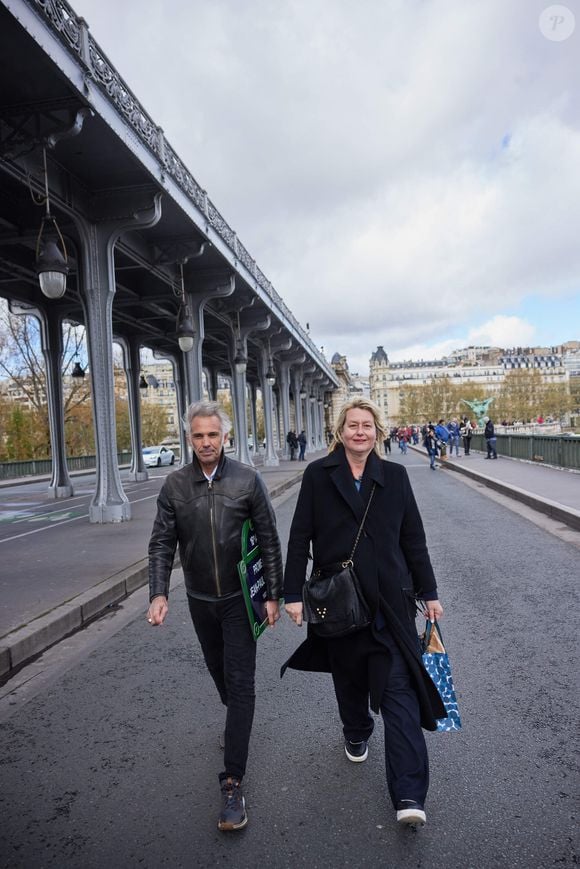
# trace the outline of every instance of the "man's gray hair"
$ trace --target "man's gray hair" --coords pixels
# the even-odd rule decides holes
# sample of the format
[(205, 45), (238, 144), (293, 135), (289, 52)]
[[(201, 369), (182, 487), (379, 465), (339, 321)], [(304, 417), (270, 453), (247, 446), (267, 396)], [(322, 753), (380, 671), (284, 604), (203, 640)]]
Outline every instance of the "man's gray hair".
[(183, 422), (187, 432), (190, 432), (193, 420), (197, 417), (209, 417), (216, 416), (220, 419), (221, 435), (228, 434), (231, 429), (231, 419), (217, 401), (201, 400), (190, 404), (183, 419)]

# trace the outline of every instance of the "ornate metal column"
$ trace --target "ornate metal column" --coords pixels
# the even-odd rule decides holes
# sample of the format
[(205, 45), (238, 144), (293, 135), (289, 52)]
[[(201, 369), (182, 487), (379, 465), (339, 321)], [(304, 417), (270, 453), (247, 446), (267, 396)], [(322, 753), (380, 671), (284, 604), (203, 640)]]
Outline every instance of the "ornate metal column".
[(140, 365), (140, 340), (134, 336), (115, 336), (115, 340), (121, 346), (123, 354), (123, 362), (126, 373), (129, 409), (132, 457), (131, 466), (127, 478), (134, 481), (147, 481), (148, 473), (145, 467), (142, 454), (142, 447), (141, 400), (139, 387)]
[(229, 359), (232, 372), (232, 404), (234, 412), (235, 447), (235, 455), (238, 460), (246, 464), (253, 465), (248, 446), (247, 412), (246, 397), (246, 376), (248, 353), (247, 344), (248, 336), (256, 331), (263, 331), (270, 326), (270, 315), (260, 320), (254, 317), (253, 321), (248, 317), (240, 318), (239, 313), (232, 323), (232, 329), (228, 344)]
[(273, 384), (271, 381), (273, 372), (271, 368), (272, 362), (269, 346), (262, 343), (259, 344), (259, 372), (262, 395), (266, 445), (266, 451), (264, 459), (264, 465), (274, 467), (279, 465), (279, 459), (275, 447), (272, 421), (273, 417), (273, 409), (272, 390)]
[(254, 459), (258, 455), (259, 449), (257, 422), (257, 384), (254, 380), (246, 384), (249, 391), (250, 410), (252, 427), (253, 449), (253, 455)]
[[(283, 459), (290, 459), (290, 453), (289, 446), (286, 442), (286, 434), (291, 429), (290, 410), (290, 368), (305, 361), (305, 354), (298, 355), (289, 353), (287, 354), (279, 354), (279, 386), (280, 400), (282, 415), (282, 426), (284, 434), (283, 441)], [(296, 421), (296, 434), (298, 435), (301, 429)]]
[[(132, 216), (107, 218), (93, 222), (79, 215), (75, 215), (82, 246), (82, 278), (80, 282), (86, 315), (88, 352), (92, 387), (96, 453), (96, 489), (89, 508), (89, 520), (94, 523), (122, 522), (131, 519), (130, 505), (122, 487), (117, 460), (114, 387), (112, 349), (112, 307), (115, 289), (114, 246), (121, 234), (128, 229), (153, 227), (161, 217), (161, 194), (156, 194), (153, 207), (142, 212), (134, 212)], [(131, 211), (131, 202), (124, 196), (124, 208)]]
[(206, 366), (205, 369), (208, 376), (207, 380), (208, 384), (209, 393), (211, 400), (218, 401), (219, 368), (216, 366)]
[(62, 384), (63, 345), (62, 336), (62, 314), (56, 310), (39, 305), (34, 307), (20, 304), (12, 300), (8, 303), (10, 312), (15, 315), (30, 315), (37, 319), (40, 329), (41, 348), (45, 362), (47, 395), (52, 465), (51, 480), (48, 487), (49, 494), (55, 499), (71, 497), (74, 493), (67, 466), (64, 424), (64, 406)]
[(296, 427), (297, 434), (299, 434), (304, 428), (302, 409), (302, 400), (300, 396), (302, 387), (303, 373), (302, 365), (298, 365), (292, 367), (292, 387), (294, 399)]
[(201, 278), (194, 274), (187, 278), (187, 283), (196, 282), (196, 288), (192, 290), (186, 290), (185, 295), (190, 311), (195, 332), (193, 349), (185, 354), (187, 374), (189, 404), (199, 400), (203, 397), (202, 362), (202, 351), (205, 334), (204, 315), (204, 309), (207, 302), (212, 299), (227, 297), (233, 294), (235, 287), (235, 279), (233, 274)]
[(303, 384), (305, 395), (304, 403), (305, 425), (305, 431), (307, 439), (306, 453), (310, 453), (315, 449), (314, 436), (312, 406), (311, 398), (313, 394), (313, 380), (312, 375), (316, 370), (315, 365), (305, 365), (303, 368)]
[(184, 421), (188, 406), (186, 385), (185, 354), (178, 350), (175, 355), (171, 359), (174, 375), (179, 422), (180, 452), (180, 467), (182, 467), (190, 462), (192, 458), (191, 447), (189, 441), (185, 423)]

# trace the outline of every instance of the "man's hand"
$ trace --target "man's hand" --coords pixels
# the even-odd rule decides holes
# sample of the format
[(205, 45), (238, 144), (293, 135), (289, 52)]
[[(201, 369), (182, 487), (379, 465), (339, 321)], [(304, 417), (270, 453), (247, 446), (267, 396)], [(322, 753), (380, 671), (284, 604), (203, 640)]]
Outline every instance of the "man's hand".
[(288, 615), (297, 626), (302, 626), (303, 606), (302, 602), (297, 602), (295, 603), (289, 603), (285, 604), (285, 610)]
[(268, 626), (275, 626), (275, 622), (280, 618), (279, 605), (279, 601), (274, 601), (266, 600), (266, 610), (268, 622)]
[(432, 622), (439, 620), (443, 615), (443, 608), (439, 601), (440, 600), (428, 600), (430, 601), (425, 601), (426, 613), (427, 618)]
[(167, 599), (164, 595), (159, 595), (154, 597), (150, 604), (147, 615), (147, 620), (152, 626), (162, 625), (168, 612), (168, 604)]

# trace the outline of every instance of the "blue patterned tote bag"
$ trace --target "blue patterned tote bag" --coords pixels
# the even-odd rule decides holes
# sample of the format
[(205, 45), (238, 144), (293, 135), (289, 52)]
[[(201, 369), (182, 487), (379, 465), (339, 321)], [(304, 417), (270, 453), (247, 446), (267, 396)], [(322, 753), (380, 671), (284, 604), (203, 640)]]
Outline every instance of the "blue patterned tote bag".
[(437, 623), (431, 623), (428, 619), (425, 630), (421, 638), (422, 654), (423, 663), (432, 680), (436, 686), (447, 712), (447, 718), (437, 720), (437, 731), (457, 731), (461, 729), (461, 721), (451, 672), (451, 668), (448, 656), (444, 646), (440, 629)]

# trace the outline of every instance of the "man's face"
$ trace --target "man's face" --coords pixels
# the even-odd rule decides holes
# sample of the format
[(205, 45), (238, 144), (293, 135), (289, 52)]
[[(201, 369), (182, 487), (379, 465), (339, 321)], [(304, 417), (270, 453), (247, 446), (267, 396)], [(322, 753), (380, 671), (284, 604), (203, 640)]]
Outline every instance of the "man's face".
[(197, 416), (192, 420), (190, 432), (190, 442), (201, 466), (206, 471), (212, 471), (217, 465), (223, 444), (227, 439), (227, 434), (222, 436), (220, 419), (216, 416)]

